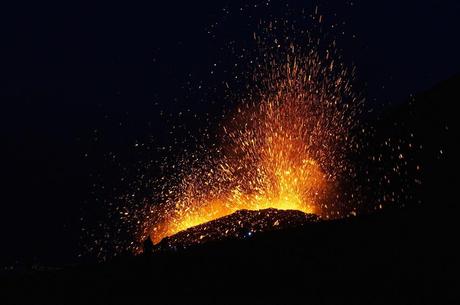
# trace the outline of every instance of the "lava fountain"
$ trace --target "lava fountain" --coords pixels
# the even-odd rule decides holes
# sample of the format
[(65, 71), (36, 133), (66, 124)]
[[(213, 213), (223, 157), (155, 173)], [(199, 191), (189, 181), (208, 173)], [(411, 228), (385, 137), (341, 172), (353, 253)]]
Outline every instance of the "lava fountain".
[(254, 86), (227, 121), (221, 124), (220, 144), (216, 148), (205, 151), (202, 165), (188, 169), (178, 187), (168, 191), (166, 202), (151, 211), (155, 216), (149, 234), (153, 242), (157, 243), (166, 237), (187, 229), (228, 215), (240, 210), (258, 210), (270, 208), (285, 210), (296, 210), (326, 218), (340, 213), (340, 182), (352, 176), (353, 169), (346, 156), (358, 146), (351, 132), (357, 125), (358, 99), (353, 93), (350, 82), (351, 75), (344, 66), (333, 59), (334, 46), (321, 52), (318, 48), (310, 48), (308, 52), (299, 51), (290, 43), (283, 53), (278, 46), (282, 42), (277, 41), (276, 56), (264, 56), (264, 64), (258, 66), (252, 77)]

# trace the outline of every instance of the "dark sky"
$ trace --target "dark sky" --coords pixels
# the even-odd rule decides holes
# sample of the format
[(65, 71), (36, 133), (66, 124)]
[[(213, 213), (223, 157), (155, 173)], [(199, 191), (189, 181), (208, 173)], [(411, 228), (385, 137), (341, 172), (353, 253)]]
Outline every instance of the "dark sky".
[[(193, 113), (213, 112), (204, 101), (212, 90), (200, 94), (199, 85), (210, 87), (223, 81), (225, 74), (218, 71), (232, 63), (221, 50), (230, 40), (243, 44), (251, 39), (258, 19), (281, 18), (287, 14), (286, 2), (274, 2), (267, 6), (263, 1), (256, 7), (246, 5), (244, 1), (223, 1), (168, 1), (162, 4), (152, 1), (148, 4), (70, 4), (65, 1), (48, 5), (40, 2), (24, 3), (0, 8), (0, 113), (1, 165), (0, 229), (2, 240), (0, 266), (11, 264), (16, 260), (59, 264), (73, 261), (79, 251), (80, 217), (88, 213), (87, 205), (98, 205), (91, 193), (93, 183), (112, 179), (118, 172), (103, 164), (110, 151), (125, 156), (124, 164), (129, 166), (129, 152), (136, 143), (150, 140), (154, 146), (170, 143), (168, 135), (171, 125), (159, 112), (176, 113), (188, 108)], [(317, 2), (327, 21), (339, 23), (345, 34), (338, 39), (345, 58), (356, 65), (358, 79), (365, 84), (363, 91), (369, 103), (402, 102), (411, 94), (428, 89), (437, 83), (447, 79), (460, 71), (460, 2), (456, 1), (355, 1), (289, 1), (292, 17), (303, 9), (311, 14)], [(219, 64), (213, 77), (210, 72), (214, 63)]]

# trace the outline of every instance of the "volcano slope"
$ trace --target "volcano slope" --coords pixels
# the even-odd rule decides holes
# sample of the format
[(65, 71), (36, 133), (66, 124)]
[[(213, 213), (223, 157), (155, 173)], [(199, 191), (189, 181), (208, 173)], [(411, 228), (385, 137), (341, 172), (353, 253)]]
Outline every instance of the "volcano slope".
[(242, 239), (249, 238), (259, 233), (296, 227), (300, 227), (306, 224), (319, 221), (319, 218), (313, 214), (309, 214), (296, 210), (281, 210), (271, 208), (267, 209), (253, 211), (247, 210), (239, 210), (230, 215), (199, 225), (180, 232), (172, 236), (164, 238), (155, 248), (155, 250), (184, 249), (199, 244), (222, 240), (235, 239), (237, 238)]
[[(406, 132), (410, 125), (423, 147), (417, 158), (422, 166), (422, 184), (413, 201), (402, 202), (374, 213), (333, 221), (308, 222), (301, 226), (261, 233), (245, 238), (229, 239), (205, 243), (185, 249), (171, 249), (143, 257), (126, 256), (101, 264), (75, 266), (64, 270), (4, 275), (0, 277), (0, 296), (3, 304), (13, 303), (46, 304), (307, 304), (459, 304), (457, 268), (460, 256), (456, 242), (458, 238), (458, 172), (453, 165), (457, 163), (455, 149), (458, 139), (458, 122), (456, 106), (460, 100), (460, 77), (456, 77), (411, 100), (412, 106), (399, 106), (389, 110), (376, 124), (379, 132), (375, 141)], [(199, 234), (192, 231), (180, 234)], [(174, 244), (171, 239), (164, 244)]]

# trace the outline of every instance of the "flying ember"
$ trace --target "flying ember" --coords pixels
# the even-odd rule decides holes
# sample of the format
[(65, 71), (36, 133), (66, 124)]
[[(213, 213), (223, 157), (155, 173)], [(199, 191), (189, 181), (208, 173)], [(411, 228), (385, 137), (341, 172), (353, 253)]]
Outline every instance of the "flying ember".
[(307, 50), (302, 46), (298, 47), (287, 41), (275, 41), (275, 48), (263, 46), (264, 58), (253, 73), (253, 87), (228, 119), (221, 124), (220, 136), (221, 142), (217, 147), (205, 152), (203, 162), (198, 166), (191, 166), (177, 187), (168, 191), (165, 202), (155, 207), (151, 213), (156, 215), (151, 222), (149, 234), (154, 243), (184, 230), (231, 214), (239, 210), (259, 210), (271, 208), (282, 210), (297, 210), (324, 218), (335, 217), (341, 209), (340, 194), (341, 182), (352, 176), (353, 167), (346, 156), (358, 146), (351, 130), (357, 126), (358, 98), (353, 92), (350, 82), (352, 75), (338, 62), (333, 43), (326, 51), (310, 43)]

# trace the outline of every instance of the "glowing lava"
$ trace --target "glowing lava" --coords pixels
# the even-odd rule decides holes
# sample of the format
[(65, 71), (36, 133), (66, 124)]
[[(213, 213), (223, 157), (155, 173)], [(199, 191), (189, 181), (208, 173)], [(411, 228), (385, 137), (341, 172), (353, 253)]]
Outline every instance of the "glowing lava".
[[(258, 187), (246, 192), (242, 189), (244, 181), (227, 193), (212, 199), (191, 199), (187, 196), (184, 202), (178, 203), (173, 213), (165, 222), (153, 227), (150, 235), (153, 242), (157, 243), (166, 237), (187, 229), (234, 213), (240, 210), (261, 210), (271, 208), (283, 210), (299, 210), (310, 214), (319, 212), (316, 199), (323, 193), (326, 187), (326, 177), (317, 164), (310, 160), (302, 160), (298, 167), (288, 167), (279, 169), (275, 172), (270, 172), (271, 177), (265, 177), (267, 185)], [(192, 189), (190, 196), (198, 197)], [(270, 165), (269, 169), (274, 169)]]
[(221, 142), (217, 149), (206, 151), (207, 156), (200, 166), (189, 168), (178, 188), (168, 193), (166, 203), (154, 211), (157, 217), (150, 231), (150, 237), (154, 243), (185, 229), (231, 214), (241, 209), (256, 210), (271, 208), (286, 210), (297, 210), (326, 217), (336, 208), (338, 179), (351, 173), (352, 169), (346, 161), (346, 155), (355, 145), (349, 131), (356, 125), (357, 98), (352, 94), (347, 71), (330, 57), (332, 52), (327, 49), (323, 57), (319, 56), (320, 52), (313, 48), (305, 54), (298, 54), (291, 44), (283, 56), (270, 58), (265, 66), (254, 73), (255, 87), (237, 110), (222, 127)]

